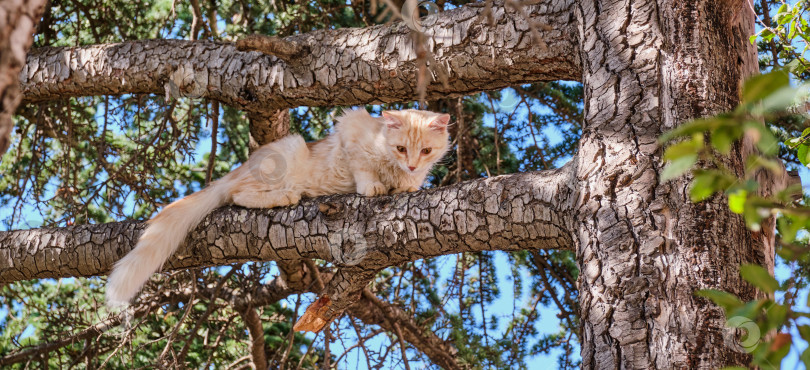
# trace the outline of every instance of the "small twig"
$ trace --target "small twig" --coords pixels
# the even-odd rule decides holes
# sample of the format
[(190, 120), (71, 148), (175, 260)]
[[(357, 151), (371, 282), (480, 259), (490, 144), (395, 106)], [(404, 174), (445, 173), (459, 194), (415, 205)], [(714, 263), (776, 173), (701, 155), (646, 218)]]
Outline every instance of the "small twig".
[(300, 370), (302, 366), (305, 359), (306, 358), (311, 354), (315, 346), (314, 345), (320, 334), (321, 333), (316, 333), (314, 338), (312, 339), (311, 343), (313, 343), (308, 346), (307, 352), (303, 355), (299, 361), (295, 370)]
[(362, 335), (360, 329), (354, 321), (352, 316), (349, 320), (354, 329), (356, 334), (358, 338), (358, 343), (364, 354), (366, 358), (367, 367), (372, 368), (370, 356), (368, 350), (365, 345), (365, 339)]
[(456, 106), (456, 121), (458, 125), (457, 134), (456, 133), (457, 141), (457, 165), (456, 182), (459, 183), (462, 181), (462, 170), (463, 166), (462, 157), (462, 148), (463, 150), (462, 141), (463, 143), (462, 137), (464, 129), (463, 106), (463, 98), (458, 98)]
[(320, 292), (322, 292), (325, 286), (325, 285), (320, 275), (320, 271), (313, 261), (309, 259), (305, 259), (304, 262), (308, 269), (314, 276), (314, 281), (316, 289)]
[(248, 306), (244, 311), (240, 312), (242, 316), (245, 326), (248, 330), (251, 342), (251, 359), (256, 369), (268, 369), (268, 364), (265, 349), (264, 331), (260, 317), (256, 309), (250, 306)]
[(215, 100), (211, 102), (211, 108), (212, 112), (210, 116), (212, 124), (211, 133), (211, 139), (212, 143), (211, 150), (209, 157), (208, 168), (207, 168), (205, 184), (207, 185), (211, 182), (214, 166), (216, 160), (217, 152), (217, 135), (218, 129), (219, 107), (219, 102)]
[[(295, 330), (291, 326), (288, 336), (287, 340), (289, 341), (287, 348), (285, 350), (280, 362), (280, 370), (284, 370), (286, 367), (287, 358), (288, 359), (293, 347)], [(296, 303), (295, 310), (293, 311), (292, 320), (293, 326), (297, 318), (297, 313), (300, 307), (301, 297), (299, 293)]]
[(251, 357), (250, 355), (246, 355), (246, 356), (241, 357), (230, 364), (225, 368), (227, 369), (231, 369), (235, 367), (237, 365), (247, 360), (251, 359)]
[(101, 364), (98, 368), (104, 368), (105, 366), (109, 361), (120, 349), (124, 347), (124, 346), (128, 341), (127, 339), (138, 326), (134, 326), (128, 330), (124, 333), (123, 338), (121, 342), (113, 351)]
[(394, 322), (394, 326), (399, 343), (400, 344), (402, 357), (405, 367), (406, 370), (410, 370), (409, 362), (407, 356), (406, 350), (407, 348), (405, 343), (403, 337), (399, 324), (396, 322)]
[[(162, 363), (164, 357), (168, 351), (171, 347), (173, 340), (181, 326), (183, 326), (185, 320), (188, 316), (193, 308), (195, 299), (196, 291), (196, 285), (192, 284), (192, 293), (186, 305), (185, 310), (182, 316), (172, 331), (167, 339), (167, 343), (164, 349), (159, 356), (157, 362)], [(196, 271), (194, 271), (194, 279), (196, 282)]]
[(325, 370), (329, 370), (331, 368), (330, 361), (331, 353), (330, 349), (331, 333), (330, 327), (328, 324), (325, 329), (324, 344), (324, 360), (322, 368)]

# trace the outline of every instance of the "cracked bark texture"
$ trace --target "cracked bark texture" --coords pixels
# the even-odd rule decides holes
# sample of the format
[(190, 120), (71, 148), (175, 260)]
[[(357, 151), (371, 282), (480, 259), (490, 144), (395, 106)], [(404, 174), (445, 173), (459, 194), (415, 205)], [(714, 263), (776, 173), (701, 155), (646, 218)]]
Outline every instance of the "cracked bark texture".
[[(452, 186), (393, 196), (365, 197), (357, 195), (341, 195), (304, 200), (298, 206), (272, 209), (247, 209), (229, 206), (213, 212), (186, 238), (184, 245), (164, 266), (164, 270), (219, 265), (247, 261), (271, 261), (291, 262), (308, 258), (324, 259), (342, 267), (330, 282), (338, 285), (356, 278), (339, 271), (347, 270), (365, 275), (408, 261), (466, 251), (572, 248), (573, 242), (569, 233), (571, 219), (563, 209), (571, 192), (566, 185), (568, 173), (567, 169), (511, 175), (469, 182)], [(106, 224), (0, 232), (0, 283), (27, 279), (103, 275), (109, 271), (113, 263), (131, 250), (145, 225), (141, 222), (126, 221)]]
[[(714, 369), (729, 364), (746, 365), (750, 358), (744, 353), (737, 353), (723, 338), (724, 314), (710, 302), (692, 295), (699, 289), (711, 288), (731, 291), (746, 299), (755, 298), (756, 292), (739, 278), (738, 268), (741, 263), (754, 263), (773, 268), (773, 253), (767, 237), (747, 231), (740, 216), (731, 213), (721, 197), (697, 204), (689, 202), (688, 179), (683, 178), (660, 184), (658, 174), (663, 165), (657, 138), (663, 132), (693, 118), (719, 113), (736, 106), (742, 80), (757, 69), (756, 51), (747, 40), (754, 31), (753, 16), (744, 1), (579, 1), (576, 12), (579, 19), (585, 90), (585, 120), (576, 165), (577, 180), (576, 227), (580, 272), (579, 282), (582, 323), (582, 367), (588, 369), (629, 368), (687, 368)], [(741, 169), (743, 164), (739, 151), (730, 160), (731, 168)]]
[[(127, 42), (118, 44), (57, 48), (40, 48), (32, 51), (20, 76), (25, 101), (33, 102), (79, 96), (148, 93), (172, 96), (208, 97), (248, 111), (264, 111), (302, 106), (328, 106), (405, 101), (415, 96), (418, 65), (413, 32), (402, 21), (389, 25), (316, 31), (284, 38), (303, 47), (301, 55), (287, 62), (258, 52), (240, 52), (231, 44), (202, 41), (156, 40)], [(560, 0), (524, 7), (530, 20), (496, 2), (491, 11), (494, 28), (483, 14), (484, 3), (476, 3), (428, 17), (422, 24), (429, 48), (437, 61), (429, 66), (433, 81), (428, 84), (426, 97), (430, 99), (460, 96), (522, 83), (580, 78), (580, 72), (575, 23), (572, 11), (573, 0)], [(532, 39), (529, 21), (555, 26), (536, 30), (546, 42), (540, 48)], [(447, 87), (437, 80), (440, 74), (447, 75)]]
[(250, 122), (250, 137), (255, 143), (251, 142), (251, 152), (261, 146), (279, 139), (285, 136), (289, 133), (290, 125), (290, 117), (288, 109), (278, 109), (280, 110), (250, 112), (248, 115)]
[(32, 42), (34, 33), (46, 0), (14, 0), (0, 2), (0, 158), (4, 154), (10, 145), (10, 135), (13, 128), (12, 116), (23, 97), (19, 87), (19, 74), (26, 62), (26, 53)]

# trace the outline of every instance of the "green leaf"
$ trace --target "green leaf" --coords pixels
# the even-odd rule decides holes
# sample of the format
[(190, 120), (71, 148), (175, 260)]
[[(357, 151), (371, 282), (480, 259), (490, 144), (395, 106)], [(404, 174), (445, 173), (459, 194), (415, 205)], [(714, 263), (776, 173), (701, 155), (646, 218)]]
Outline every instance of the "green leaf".
[(800, 137), (795, 137), (786, 141), (785, 143), (789, 148), (794, 149), (799, 145), (802, 143), (803, 139)]
[(714, 193), (718, 191), (723, 191), (734, 183), (736, 179), (723, 172), (716, 170), (697, 170), (695, 173), (695, 178), (690, 189), (690, 196), (693, 202), (698, 202), (704, 200), (709, 197)]
[(742, 130), (740, 130), (738, 126), (722, 126), (711, 132), (711, 136), (710, 139), (713, 146), (721, 153), (725, 155), (729, 154), (731, 150), (733, 142), (740, 138), (742, 134)]
[(694, 180), (691, 185), (690, 192), (690, 197), (692, 202), (699, 202), (704, 200), (710, 197), (714, 193), (718, 190), (716, 185), (715, 176), (708, 174), (702, 174), (697, 176), (696, 176)]
[(744, 210), (744, 206), (747, 199), (748, 192), (744, 189), (740, 189), (728, 195), (729, 209), (733, 212), (738, 214), (742, 214)]
[(747, 302), (740, 306), (734, 309), (728, 311), (726, 315), (729, 319), (736, 317), (742, 317), (747, 318), (751, 320), (755, 320), (760, 313), (764, 305), (771, 301), (768, 299), (761, 299)]
[(774, 303), (774, 304), (766, 309), (766, 321), (768, 325), (768, 330), (772, 329), (776, 329), (780, 327), (785, 323), (787, 315), (787, 308), (786, 306)]
[(721, 126), (730, 125), (737, 125), (737, 121), (734, 119), (726, 115), (720, 115), (720, 116), (704, 118), (693, 120), (665, 133), (659, 138), (659, 142), (664, 143), (678, 137), (692, 135), (706, 131), (714, 130)]
[(810, 343), (810, 326), (806, 325), (798, 325), (797, 328), (800, 335), (805, 341), (809, 341)]
[(757, 155), (753, 154), (746, 157), (746, 171), (754, 171), (761, 168), (764, 168), (773, 172), (780, 173), (782, 172), (783, 168), (781, 161), (767, 158)]
[(670, 162), (664, 169), (661, 174), (661, 180), (666, 181), (680, 176), (686, 172), (696, 163), (698, 156), (696, 153), (691, 155), (686, 155), (679, 158)]
[(771, 41), (775, 36), (775, 34), (769, 30), (768, 29), (764, 29), (760, 34), (760, 36), (763, 40), (764, 41)]
[(810, 369), (810, 347), (809, 347), (803, 351), (800, 357), (801, 360), (806, 369)]
[(782, 70), (778, 70), (765, 74), (757, 75), (750, 78), (745, 82), (743, 89), (743, 102), (750, 103), (761, 100), (773, 92), (789, 85), (789, 78), (787, 73)]
[(785, 86), (771, 93), (763, 98), (761, 105), (756, 105), (751, 109), (751, 113), (758, 116), (771, 112), (783, 110), (795, 104), (800, 92), (800, 90), (791, 86)]
[(664, 154), (664, 160), (671, 161), (676, 160), (679, 158), (690, 155), (696, 155), (703, 147), (703, 138), (702, 134), (694, 134), (692, 140), (686, 140), (672, 145), (667, 148)]
[(810, 146), (806, 145), (800, 145), (797, 151), (797, 155), (798, 159), (803, 165), (808, 166), (809, 163), (810, 165)]
[[(775, 337), (770, 341), (769, 352), (763, 365), (771, 365), (775, 370), (780, 368), (775, 364), (781, 364), (785, 356), (789, 353), (792, 341), (789, 333), (777, 333)], [(777, 347), (774, 350), (773, 347)]]
[(753, 231), (757, 231), (761, 230), (761, 222), (763, 218), (768, 217), (763, 215), (760, 207), (752, 203), (755, 202), (747, 201), (744, 207), (743, 215), (746, 225), (749, 229)]
[(799, 231), (803, 229), (805, 225), (804, 218), (788, 215), (784, 215), (777, 219), (777, 224), (778, 230), (782, 240), (786, 243), (791, 243), (795, 241), (798, 235)]
[(793, 59), (793, 60), (786, 64), (785, 67), (790, 72), (798, 75), (804, 72), (805, 67), (804, 66), (799, 59)]
[(736, 309), (742, 306), (744, 304), (739, 299), (739, 298), (732, 294), (727, 292), (713, 289), (703, 289), (695, 292), (696, 296), (707, 298), (709, 299), (717, 305), (723, 308), (727, 312), (731, 310)]
[(740, 275), (747, 281), (767, 293), (774, 293), (779, 287), (779, 283), (772, 277), (768, 271), (759, 265), (751, 264), (746, 264), (740, 267)]
[(796, 26), (797, 22), (793, 21), (790, 26), (790, 30), (788, 36), (788, 40), (792, 40), (795, 36), (796, 32)]

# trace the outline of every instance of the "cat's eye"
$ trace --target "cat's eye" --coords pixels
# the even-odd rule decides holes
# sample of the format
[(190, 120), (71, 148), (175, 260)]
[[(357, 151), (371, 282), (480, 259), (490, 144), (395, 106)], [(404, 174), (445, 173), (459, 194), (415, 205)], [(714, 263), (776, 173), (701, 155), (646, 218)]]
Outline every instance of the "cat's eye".
[(423, 155), (427, 155), (427, 154), (431, 153), (432, 149), (433, 148), (423, 148), (421, 151), (421, 152)]
[(403, 146), (397, 146), (396, 148), (398, 152), (403, 153), (404, 153), (408, 150)]

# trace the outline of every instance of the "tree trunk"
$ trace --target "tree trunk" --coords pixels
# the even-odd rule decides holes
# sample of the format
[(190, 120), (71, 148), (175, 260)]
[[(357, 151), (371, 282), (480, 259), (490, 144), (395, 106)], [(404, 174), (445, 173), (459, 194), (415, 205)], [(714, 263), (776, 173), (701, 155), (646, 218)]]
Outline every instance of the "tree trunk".
[[(741, 217), (730, 212), (724, 198), (718, 196), (698, 204), (690, 203), (686, 177), (663, 183), (659, 181), (662, 149), (656, 140), (661, 133), (691, 119), (732, 109), (737, 102), (742, 80), (757, 70), (756, 50), (747, 40), (754, 31), (752, 13), (744, 1), (649, 1), (629, 0), (617, 3), (605, 1), (580, 1), (576, 13), (580, 23), (585, 93), (585, 121), (576, 164), (578, 184), (576, 229), (582, 326), (582, 348), (583, 368), (607, 369), (612, 368), (718, 368), (728, 364), (746, 365), (749, 357), (723, 342), (724, 314), (708, 300), (694, 297), (695, 290), (710, 288), (728, 290), (748, 299), (756, 298), (756, 292), (739, 278), (738, 268), (741, 263), (757, 263), (773, 269), (772, 232), (767, 237), (747, 230)], [(743, 169), (740, 150), (730, 160), (733, 169)]]
[(10, 134), (13, 128), (12, 116), (23, 97), (18, 86), (19, 74), (26, 62), (26, 53), (31, 45), (36, 27), (46, 0), (25, 0), (23, 1), (6, 1), (0, 2), (0, 158), (5, 153), (10, 144)]

